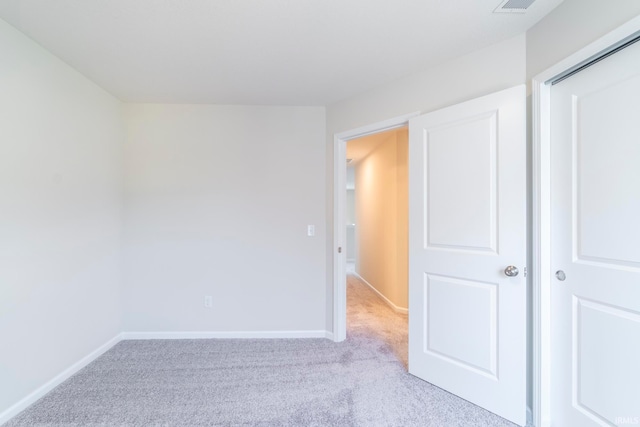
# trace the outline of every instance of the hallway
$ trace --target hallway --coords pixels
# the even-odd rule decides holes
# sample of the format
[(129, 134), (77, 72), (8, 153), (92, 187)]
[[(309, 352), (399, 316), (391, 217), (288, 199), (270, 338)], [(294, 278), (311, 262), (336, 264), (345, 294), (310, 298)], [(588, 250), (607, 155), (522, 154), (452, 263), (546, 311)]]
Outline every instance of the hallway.
[(394, 354), (406, 370), (408, 366), (408, 315), (397, 313), (384, 302), (373, 290), (354, 274), (349, 272), (347, 276), (347, 334), (349, 338), (360, 336), (366, 336), (377, 339), (385, 343), (388, 351)]

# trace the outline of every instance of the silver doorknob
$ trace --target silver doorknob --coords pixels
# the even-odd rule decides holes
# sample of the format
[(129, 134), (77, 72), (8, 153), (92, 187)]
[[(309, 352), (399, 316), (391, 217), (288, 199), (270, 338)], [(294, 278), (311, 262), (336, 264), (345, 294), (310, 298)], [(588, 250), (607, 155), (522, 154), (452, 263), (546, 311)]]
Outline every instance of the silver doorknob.
[(505, 275), (510, 277), (514, 277), (518, 275), (519, 273), (519, 272), (518, 268), (512, 265), (507, 267), (506, 268), (504, 271)]
[(564, 281), (566, 279), (566, 275), (564, 271), (562, 270), (558, 270), (555, 274), (556, 278), (560, 281)]

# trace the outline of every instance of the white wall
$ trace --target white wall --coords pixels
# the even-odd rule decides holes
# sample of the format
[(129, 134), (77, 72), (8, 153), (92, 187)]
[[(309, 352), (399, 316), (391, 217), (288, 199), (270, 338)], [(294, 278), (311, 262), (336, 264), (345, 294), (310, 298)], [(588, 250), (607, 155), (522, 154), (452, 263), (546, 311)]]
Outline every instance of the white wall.
[[(261, 107), (194, 105), (143, 105), (127, 105), (126, 111), (128, 138), (126, 149), (126, 289), (125, 330), (136, 332), (232, 331), (325, 331), (325, 162), (325, 113), (322, 107)], [(213, 307), (207, 310), (203, 305), (204, 295), (213, 295)], [(307, 224), (316, 225), (316, 237), (307, 237)]]
[[(355, 189), (346, 189), (346, 217), (345, 221), (346, 225), (346, 258), (347, 262), (355, 262), (356, 256), (356, 230), (355, 193)], [(347, 170), (355, 170), (352, 167)]]
[(347, 189), (346, 200), (346, 225), (354, 224), (356, 220), (355, 203), (355, 189)]
[(120, 287), (120, 252), (122, 185), (122, 142), (121, 103), (0, 19), (0, 172), (0, 414), (119, 333), (121, 312)]
[(525, 79), (525, 34), (513, 38), (447, 62), (419, 73), (412, 74), (408, 77), (379, 86), (361, 94), (336, 103), (327, 107), (327, 133), (333, 142), (333, 134), (419, 110), (424, 113), (523, 83)]
[[(426, 113), (450, 105), (523, 83), (525, 79), (525, 34), (513, 38), (447, 62), (441, 65), (390, 83), (376, 87), (357, 96), (346, 99), (327, 107), (327, 137), (326, 141), (327, 157), (327, 202), (327, 271), (332, 273), (334, 252), (333, 237), (333, 142), (334, 134), (416, 111)], [(333, 330), (333, 277), (328, 273), (327, 292), (327, 329)]]
[(640, 14), (640, 1), (636, 0), (566, 0), (551, 13), (544, 18), (527, 32), (527, 76), (528, 80), (584, 47), (633, 18)]

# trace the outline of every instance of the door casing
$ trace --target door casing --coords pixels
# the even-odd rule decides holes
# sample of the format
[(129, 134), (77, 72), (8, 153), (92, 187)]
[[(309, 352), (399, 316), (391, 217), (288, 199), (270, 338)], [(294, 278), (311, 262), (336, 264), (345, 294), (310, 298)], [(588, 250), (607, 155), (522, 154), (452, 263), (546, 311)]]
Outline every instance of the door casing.
[(551, 256), (551, 159), (550, 155), (551, 141), (550, 135), (551, 117), (550, 101), (551, 86), (548, 82), (581, 64), (601, 55), (619, 42), (640, 31), (640, 17), (636, 17), (533, 78), (532, 83), (532, 141), (533, 145), (532, 166), (533, 199), (532, 226), (533, 231), (532, 244), (533, 318), (533, 409), (533, 425), (540, 427), (548, 427), (552, 425), (550, 406), (551, 384), (550, 368), (551, 358), (550, 346), (551, 340)]
[[(346, 239), (346, 143), (350, 140), (406, 126), (411, 118), (419, 116), (421, 112), (414, 112), (340, 133), (334, 135), (334, 187), (333, 192), (334, 196), (333, 225), (333, 243), (331, 247), (333, 264), (333, 341), (338, 342), (346, 340), (346, 253), (345, 249)], [(342, 248), (341, 253), (338, 248)]]

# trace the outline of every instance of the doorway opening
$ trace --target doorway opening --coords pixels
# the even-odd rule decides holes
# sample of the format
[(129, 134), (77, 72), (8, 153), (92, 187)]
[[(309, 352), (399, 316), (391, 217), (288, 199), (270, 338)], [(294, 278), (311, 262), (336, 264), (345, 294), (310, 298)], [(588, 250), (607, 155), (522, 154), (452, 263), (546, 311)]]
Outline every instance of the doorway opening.
[[(333, 340), (339, 342), (346, 339), (347, 331), (347, 292), (346, 251), (342, 248), (346, 248), (347, 230), (346, 181), (347, 177), (347, 142), (375, 134), (407, 127), (410, 119), (419, 116), (420, 112), (415, 112), (337, 134), (334, 137), (334, 179), (333, 240), (334, 244), (333, 255)], [(356, 234), (357, 223), (353, 230)]]
[(374, 337), (384, 342), (389, 350), (407, 369), (408, 334), (408, 127), (405, 126), (381, 132), (348, 141), (346, 148), (347, 164), (346, 185), (345, 240), (347, 311), (347, 331), (350, 336)]

